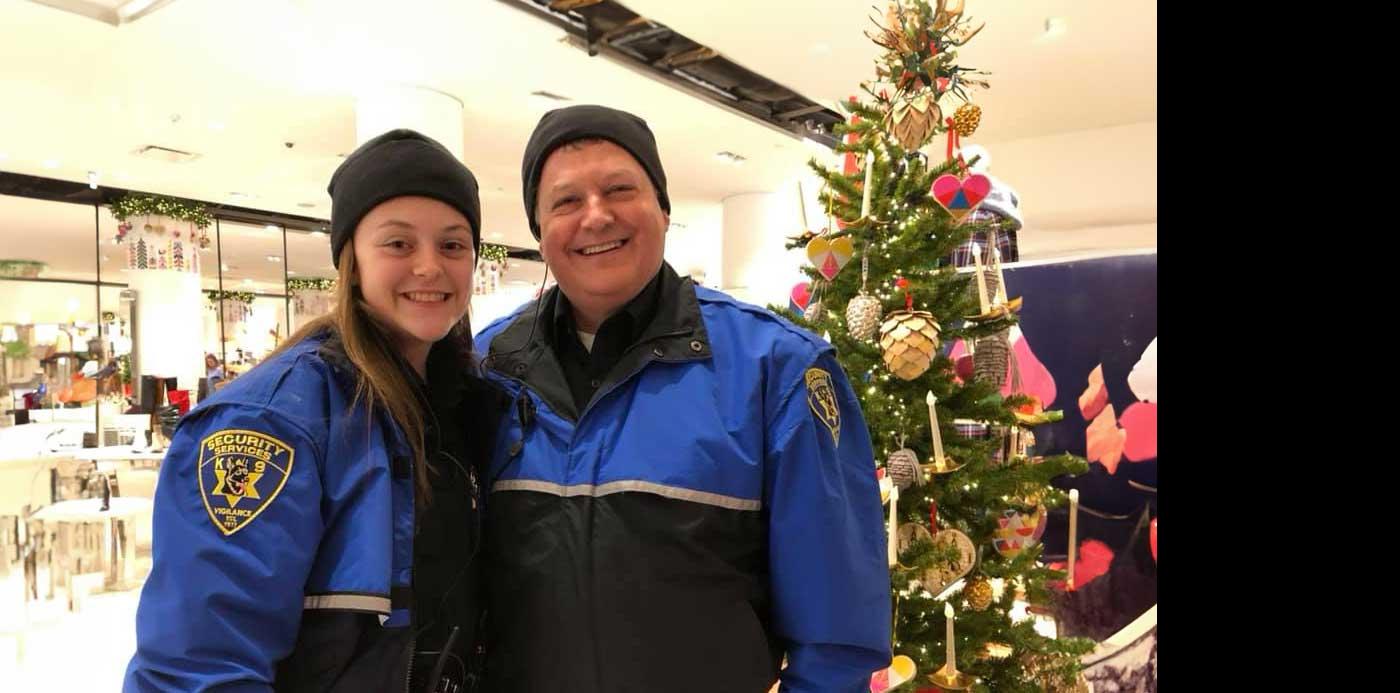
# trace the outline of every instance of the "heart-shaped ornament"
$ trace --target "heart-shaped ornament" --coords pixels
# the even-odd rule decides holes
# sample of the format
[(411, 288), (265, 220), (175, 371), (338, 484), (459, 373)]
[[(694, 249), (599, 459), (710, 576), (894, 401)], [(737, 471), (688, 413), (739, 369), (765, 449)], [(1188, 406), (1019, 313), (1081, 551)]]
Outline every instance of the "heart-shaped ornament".
[(998, 526), (994, 531), (993, 545), (1003, 557), (1014, 558), (1024, 550), (1034, 547), (1043, 535), (1047, 524), (1045, 505), (1039, 505), (1034, 513), (1007, 510), (997, 519)]
[(845, 236), (831, 240), (824, 237), (818, 236), (810, 241), (806, 247), (807, 256), (812, 263), (828, 281), (833, 280), (836, 275), (851, 259), (853, 255), (853, 245), (849, 236)]
[(912, 659), (904, 655), (899, 655), (894, 657), (889, 667), (876, 672), (872, 676), (870, 686), (871, 693), (883, 693), (914, 679), (916, 672), (916, 665)]
[(957, 559), (949, 563), (937, 563), (924, 571), (920, 580), (922, 587), (936, 597), (951, 585), (968, 574), (974, 568), (976, 557), (976, 549), (968, 536), (957, 529), (941, 529), (933, 540), (935, 545), (951, 544), (957, 548)]
[(931, 187), (931, 192), (937, 202), (949, 212), (956, 222), (960, 223), (985, 200), (991, 189), (991, 180), (982, 174), (973, 174), (963, 179), (951, 174), (944, 174), (936, 179)]
[(790, 294), (790, 307), (795, 313), (802, 314), (810, 301), (811, 295), (811, 289), (810, 284), (806, 282), (802, 282), (793, 287)]

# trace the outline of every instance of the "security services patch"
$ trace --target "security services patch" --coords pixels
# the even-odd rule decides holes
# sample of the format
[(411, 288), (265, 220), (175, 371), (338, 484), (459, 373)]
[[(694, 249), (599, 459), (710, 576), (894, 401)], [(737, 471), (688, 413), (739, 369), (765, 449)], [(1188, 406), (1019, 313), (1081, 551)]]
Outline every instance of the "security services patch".
[(819, 368), (811, 368), (806, 371), (805, 378), (808, 391), (808, 404), (817, 417), (832, 433), (834, 444), (839, 445), (840, 427), (841, 423), (840, 410), (837, 400), (831, 376), (827, 371)]
[(293, 466), (294, 452), (291, 446), (278, 439), (259, 432), (240, 429), (224, 429), (201, 440), (198, 473), (200, 493), (210, 518), (226, 537), (243, 528), (272, 503), (284, 486)]

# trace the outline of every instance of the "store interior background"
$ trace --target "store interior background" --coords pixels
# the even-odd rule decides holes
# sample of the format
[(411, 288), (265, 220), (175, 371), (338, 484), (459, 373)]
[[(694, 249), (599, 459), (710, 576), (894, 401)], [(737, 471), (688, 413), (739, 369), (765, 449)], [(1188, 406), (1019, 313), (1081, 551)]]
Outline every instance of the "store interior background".
[[(755, 304), (785, 304), (803, 256), (782, 246), (800, 230), (798, 182), (811, 226), (820, 230), (822, 214), (806, 160), (836, 161), (830, 151), (715, 105), (565, 40), (562, 30), (500, 0), (378, 3), (331, 0), (178, 0), (152, 3), (144, 17), (116, 26), (83, 15), (125, 6), (117, 0), (53, 2), (6, 0), (0, 8), (0, 176), (13, 182), (31, 177), (166, 195), (209, 203), (217, 218), (217, 242), (202, 254), (201, 287), (253, 293), (245, 318), (231, 325), (212, 304), (204, 312), (204, 348), (233, 373), (248, 369), (304, 320), (286, 288), (288, 279), (334, 277), (324, 225), (331, 207), (325, 187), (332, 171), (357, 143), (357, 112), (386, 97), (387, 85), (437, 91), (461, 102), (462, 156), (481, 182), (483, 240), (521, 251), (536, 249), (521, 208), (519, 156), (536, 120), (549, 109), (575, 103), (602, 103), (643, 115), (657, 135), (673, 204), (665, 257), (681, 273)], [(1157, 234), (1156, 1), (1152, 0), (969, 0), (967, 12), (988, 25), (959, 61), (989, 71), (992, 89), (975, 95), (985, 114), (973, 139), (991, 153), (991, 173), (1012, 186), (1021, 200), (1020, 265), (1156, 252)], [(99, 398), (13, 424), (0, 430), (0, 539), (0, 647), (0, 679), (7, 690), (114, 690), (134, 642), (131, 619), (139, 589), (99, 590), (75, 601), (60, 588), (53, 599), (23, 599), (23, 566), (12, 536), (17, 519), (54, 496), (47, 467), (97, 429), (99, 406), (104, 427), (129, 427), (115, 398)], [(124, 324), (125, 252), (108, 208), (93, 204), (0, 193), (0, 258), (43, 262), (38, 277), (0, 276), (0, 342), (17, 343), (3, 361), (3, 411), (17, 408), (45, 371), (51, 387), (61, 389), (57, 363), (40, 363), (49, 353), (82, 352), (99, 333), (116, 355), (130, 349), (130, 325)], [(859, 91), (879, 50), (863, 36), (874, 10), (863, 0), (680, 3), (667, 0), (626, 0), (626, 7), (718, 50), (728, 58), (828, 107)], [(495, 291), (474, 297), (473, 322), (477, 329), (534, 296), (545, 271), (541, 262), (512, 258)], [(137, 152), (150, 145), (198, 154), (180, 163)], [(109, 652), (75, 668), (65, 654), (74, 650)], [(129, 469), (127, 489), (148, 489), (154, 482)], [(150, 548), (138, 542), (137, 574)], [(62, 366), (70, 373), (86, 365), (76, 357)], [(740, 154), (742, 165), (719, 157), (719, 151)], [(941, 158), (941, 137), (927, 151)]]

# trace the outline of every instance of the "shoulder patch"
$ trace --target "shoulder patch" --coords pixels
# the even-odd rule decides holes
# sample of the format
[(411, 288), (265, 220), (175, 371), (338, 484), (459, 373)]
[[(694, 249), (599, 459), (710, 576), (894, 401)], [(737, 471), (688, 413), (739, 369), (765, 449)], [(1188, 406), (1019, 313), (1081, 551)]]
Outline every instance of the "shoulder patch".
[(202, 499), (212, 522), (226, 536), (230, 536), (247, 525), (273, 502), (284, 486), (293, 466), (295, 452), (291, 446), (281, 440), (260, 432), (241, 429), (224, 429), (209, 435), (201, 441), (197, 476)]
[(808, 402), (811, 409), (816, 416), (830, 431), (835, 445), (839, 445), (839, 441), (841, 421), (840, 410), (831, 376), (827, 371), (820, 368), (810, 368), (804, 373), (808, 392)]

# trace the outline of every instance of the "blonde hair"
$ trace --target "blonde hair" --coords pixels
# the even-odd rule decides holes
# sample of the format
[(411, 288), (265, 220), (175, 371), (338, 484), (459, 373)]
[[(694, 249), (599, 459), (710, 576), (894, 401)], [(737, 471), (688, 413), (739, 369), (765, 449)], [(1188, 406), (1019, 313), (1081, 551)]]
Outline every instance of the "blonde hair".
[[(371, 315), (355, 282), (355, 263), (353, 243), (346, 243), (340, 254), (338, 281), (331, 313), (314, 319), (300, 328), (271, 354), (268, 359), (317, 334), (328, 332), (339, 338), (346, 355), (355, 368), (355, 390), (351, 408), (362, 404), (370, 411), (380, 410), (388, 414), (401, 429), (413, 452), (415, 480), (424, 499), (430, 498), (426, 465), (425, 420), (413, 383), (405, 375), (398, 356), (393, 352), (387, 329)], [(469, 367), (471, 363), (472, 340), (469, 313), (463, 316), (444, 339), (453, 341)]]

